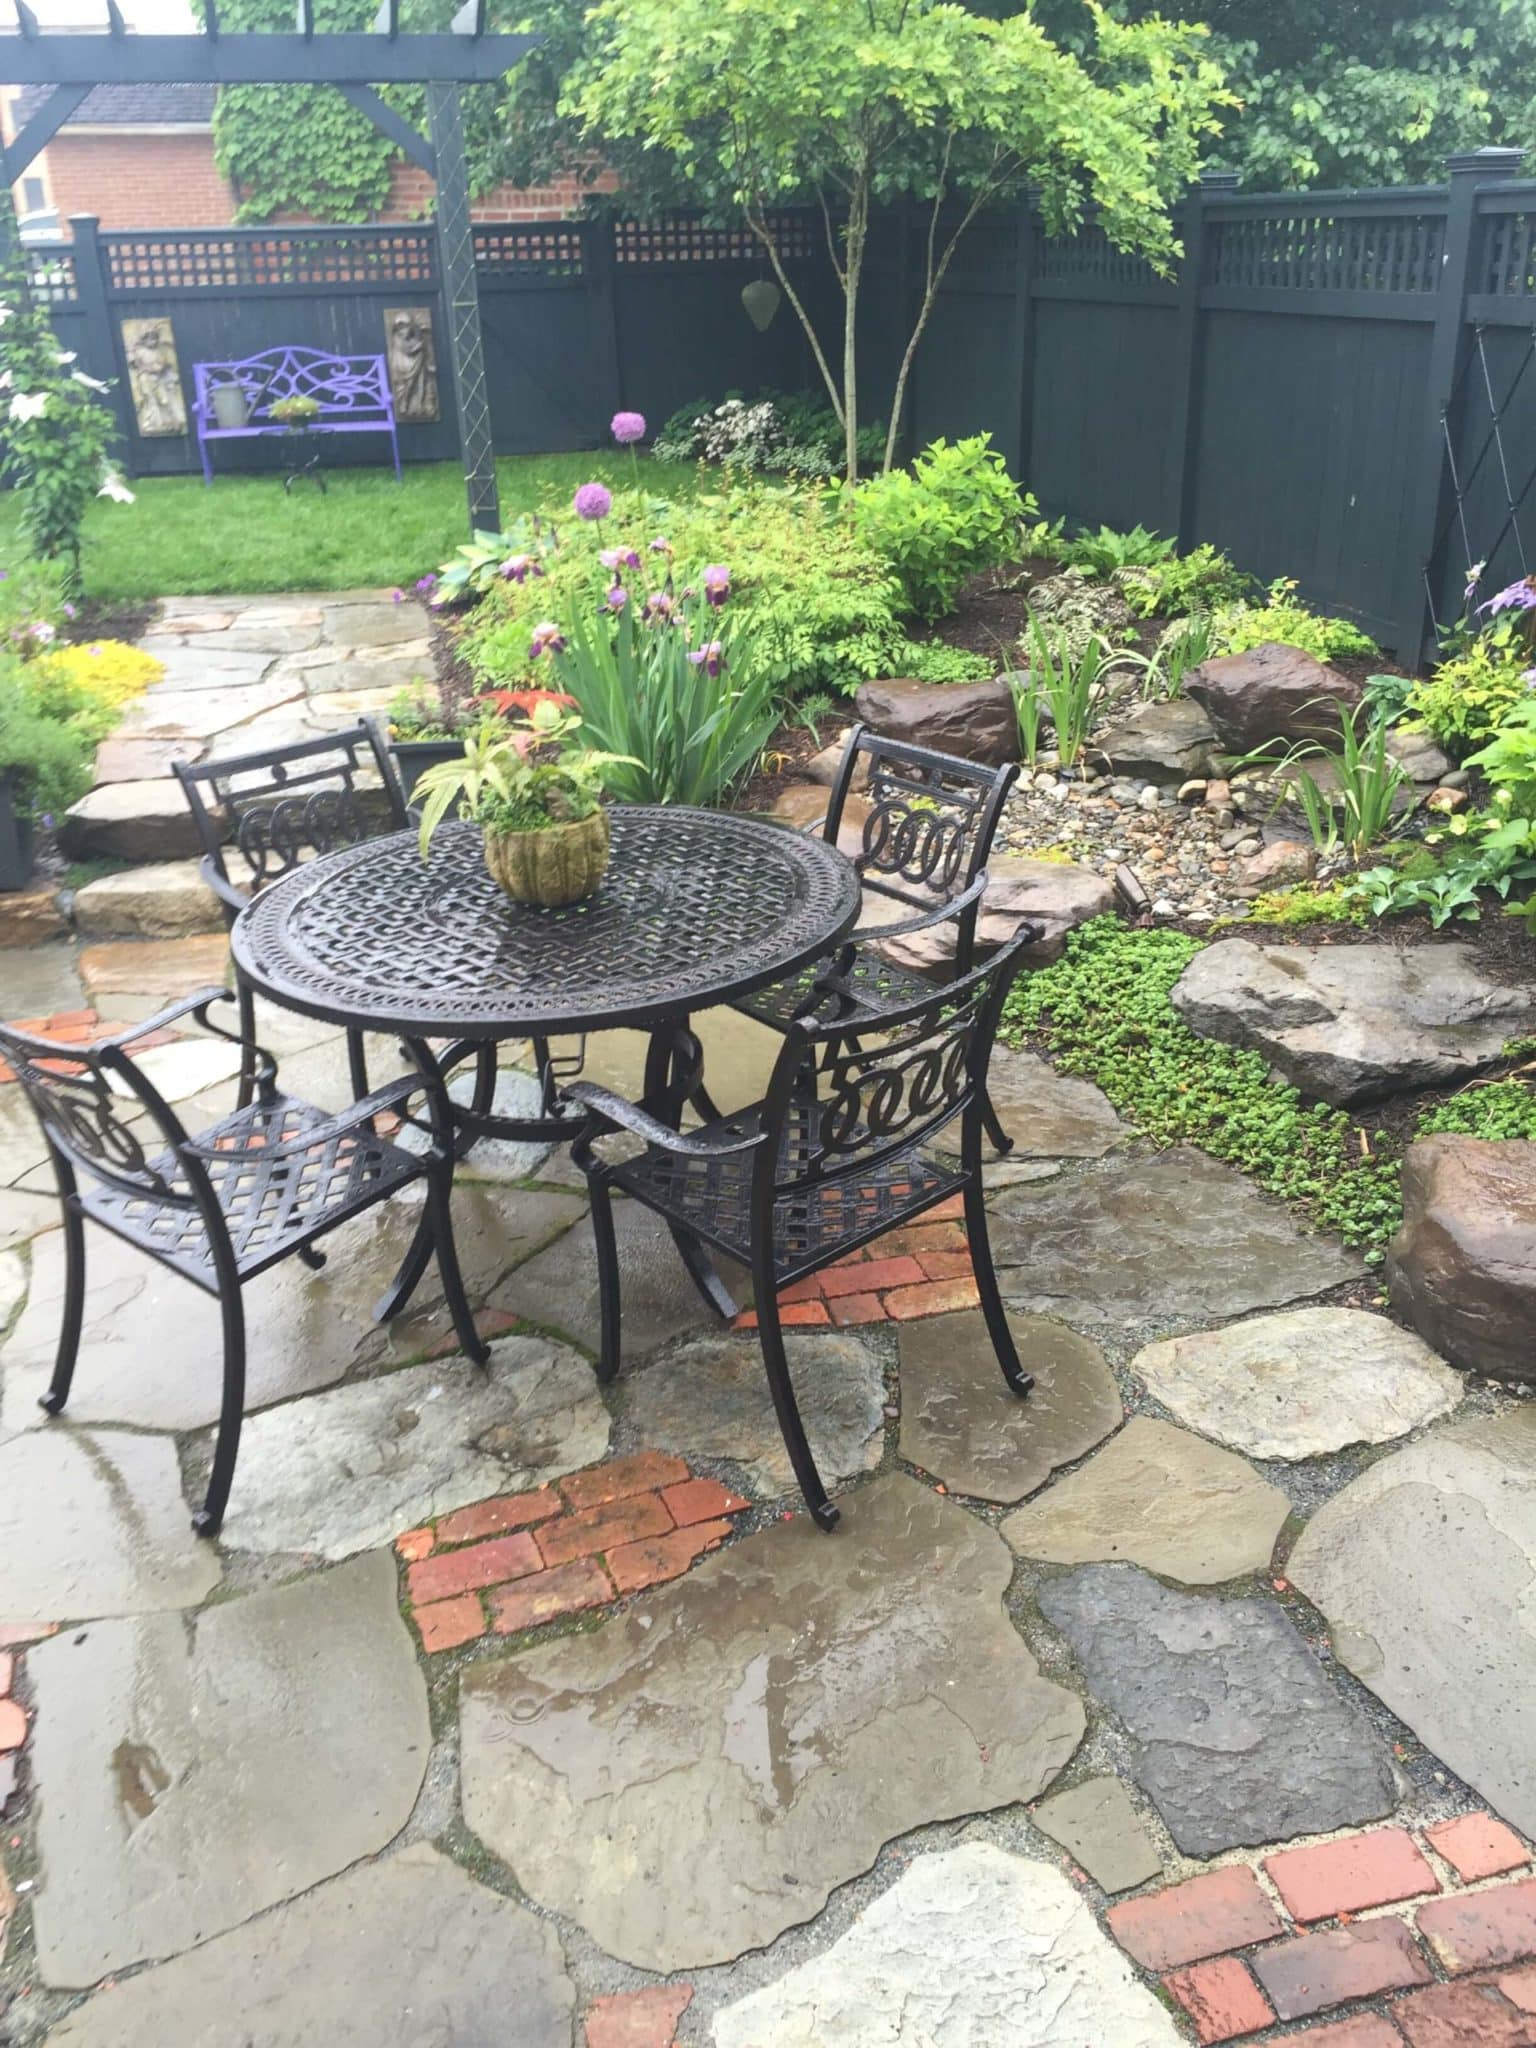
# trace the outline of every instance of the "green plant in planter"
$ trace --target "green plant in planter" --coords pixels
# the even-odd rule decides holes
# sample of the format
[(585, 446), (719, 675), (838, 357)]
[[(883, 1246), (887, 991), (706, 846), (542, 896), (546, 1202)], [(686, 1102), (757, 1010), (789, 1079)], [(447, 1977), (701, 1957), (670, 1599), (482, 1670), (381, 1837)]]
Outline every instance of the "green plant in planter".
[(319, 416), (321, 409), (319, 402), (313, 397), (302, 394), (291, 394), (273, 402), (269, 408), (269, 417), (282, 425), (292, 428), (301, 428), (310, 424)]

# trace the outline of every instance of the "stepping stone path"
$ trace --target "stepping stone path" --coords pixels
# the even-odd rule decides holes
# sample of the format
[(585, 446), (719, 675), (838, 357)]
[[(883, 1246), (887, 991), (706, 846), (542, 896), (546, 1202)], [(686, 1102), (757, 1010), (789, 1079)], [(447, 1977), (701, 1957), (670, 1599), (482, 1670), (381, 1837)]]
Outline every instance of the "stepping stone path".
[(425, 1687), (398, 1611), (394, 1569), (386, 1554), (373, 1554), (288, 1586), (208, 1608), (191, 1625), (178, 1613), (103, 1622), (53, 1638), (27, 1653), (37, 1706), (31, 1754), (38, 1788), (38, 1841), (46, 1875), (35, 1906), (39, 1970), (47, 1985), (85, 1988), (110, 1971), (191, 1948), (383, 1849), (410, 1815), (425, 1771), (430, 1736)]
[(1518, 1828), (1536, 1829), (1536, 1407), (1443, 1428), (1378, 1462), (1317, 1511), (1291, 1553), (1287, 1575), (1327, 1616), (1337, 1656), (1463, 1778)]
[(571, 1916), (607, 1952), (639, 1967), (665, 1972), (728, 1960), (814, 1915), (833, 1888), (868, 1868), (883, 1842), (917, 1824), (1037, 1797), (1079, 1743), (1085, 1719), (1077, 1697), (1043, 1678), (1001, 1605), (1010, 1563), (1001, 1540), (958, 1508), (907, 1478), (888, 1474), (849, 1496), (835, 1538), (801, 1517), (775, 1525), (706, 1560), (677, 1585), (642, 1598), (591, 1636), (568, 1639), (465, 1672), (460, 1691), (464, 1818), (540, 1907)]
[[(1005, 1160), (988, 1162), (988, 1185), (998, 1185), (997, 1175), (1015, 1161), (1100, 1158), (1133, 1136), (1102, 1091), (1089, 1082), (1057, 1073), (1046, 1061), (1031, 1053), (997, 1047), (990, 1066), (988, 1093), (1015, 1150)], [(947, 1132), (941, 1143), (959, 1145)]]
[(720, 2012), (713, 2031), (716, 2048), (891, 2048), (891, 2044), (936, 2044), (936, 2048), (1111, 2048), (1175, 2048), (1180, 2039), (1167, 2013), (1100, 1932), (1083, 1900), (1058, 1870), (978, 1842), (942, 1853), (922, 1855), (826, 1952)]
[(1146, 1346), (1133, 1358), (1131, 1368), (1153, 1396), (1189, 1427), (1256, 1458), (1298, 1460), (1327, 1454), (1353, 1443), (1383, 1443), (1450, 1414), (1463, 1397), (1462, 1380), (1418, 1338), (1382, 1317), (1351, 1309), (1320, 1307), (1262, 1316)]
[(1135, 1416), (1105, 1448), (1004, 1522), (1001, 1533), (1020, 1554), (1058, 1565), (1123, 1560), (1186, 1585), (1213, 1584), (1266, 1569), (1291, 1505), (1283, 1492), (1262, 1480), (1243, 1460), (1165, 1423)]
[[(237, 2013), (258, 2028), (249, 2038), (263, 2048), (422, 2048), (434, 2041), (457, 2048), (570, 2048), (574, 1993), (554, 1930), (519, 1905), (477, 1883), (432, 1847), (418, 1843), (379, 1863), (349, 1872), (244, 1927), (103, 1993), (56, 2029), (49, 2039), (63, 2048), (177, 2048), (213, 2038), (205, 2031), (216, 2013)], [(439, 2031), (451, 2013), (451, 2033)]]
[(1060, 1324), (1039, 1316), (1015, 1315), (1009, 1319), (1020, 1361), (1036, 1377), (1033, 1391), (1022, 1401), (1005, 1383), (981, 1314), (974, 1312), (907, 1324), (900, 1334), (902, 1409), (900, 1451), (902, 1458), (932, 1474), (954, 1492), (1011, 1504), (1043, 1484), (1054, 1470), (1083, 1456), (1118, 1426), (1124, 1414), (1115, 1380), (1097, 1345)]
[(1193, 1032), (1261, 1052), (1304, 1094), (1341, 1107), (1469, 1077), (1500, 1058), (1505, 1043), (1536, 1026), (1536, 1000), (1528, 989), (1488, 978), (1471, 946), (1447, 943), (1400, 947), (1379, 943), (1319, 946), (1264, 944), (1231, 937), (1196, 953), (1171, 993), (1174, 1006)]
[(1094, 1778), (1045, 1799), (1030, 1815), (1037, 1827), (1069, 1852), (1105, 1893), (1112, 1894), (1137, 1887), (1161, 1874), (1161, 1857), (1119, 1778)]
[(1397, 1798), (1388, 1752), (1364, 1721), (1342, 1702), (1280, 1606), (1270, 1599), (1226, 1600), (1177, 1592), (1129, 1565), (1095, 1564), (1046, 1583), (1039, 1592), (1040, 1611), (1072, 1644), (1093, 1696), (1123, 1723), (1133, 1742), (1132, 1771), (1154, 1801), (1180, 1850), (1197, 1857), (1349, 1826), (1391, 1812)]
[(1259, 1194), (1242, 1174), (1187, 1146), (1128, 1165), (1108, 1165), (1059, 1182), (1004, 1190), (991, 1205), (993, 1248), (1004, 1295), (1010, 1302), (1083, 1326), (1123, 1325), (1175, 1318), (1209, 1321), (1316, 1295), (1359, 1276), (1361, 1263), (1327, 1238), (1304, 1233), (1288, 1208)]

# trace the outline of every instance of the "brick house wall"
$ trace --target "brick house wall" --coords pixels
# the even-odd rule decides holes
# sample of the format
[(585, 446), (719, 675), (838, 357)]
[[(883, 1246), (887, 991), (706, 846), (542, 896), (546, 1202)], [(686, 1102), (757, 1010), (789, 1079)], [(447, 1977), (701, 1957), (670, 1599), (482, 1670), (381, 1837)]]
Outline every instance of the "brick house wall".
[(225, 226), (233, 221), (236, 201), (229, 185), (215, 167), (212, 133), (204, 129), (155, 134), (132, 130), (80, 130), (66, 127), (43, 152), (52, 203), (59, 211), (61, 232), (68, 233), (68, 219), (75, 214), (94, 214), (105, 229)]
[[(521, 188), (508, 184), (497, 185), (471, 205), (472, 219), (488, 223), (564, 219), (580, 213), (585, 196), (592, 191), (612, 191), (616, 183), (611, 174), (603, 173), (593, 186), (571, 177), (548, 186)], [(390, 192), (378, 219), (385, 222), (408, 222), (422, 219), (431, 213), (436, 185), (426, 172), (406, 158), (399, 158), (392, 166)]]

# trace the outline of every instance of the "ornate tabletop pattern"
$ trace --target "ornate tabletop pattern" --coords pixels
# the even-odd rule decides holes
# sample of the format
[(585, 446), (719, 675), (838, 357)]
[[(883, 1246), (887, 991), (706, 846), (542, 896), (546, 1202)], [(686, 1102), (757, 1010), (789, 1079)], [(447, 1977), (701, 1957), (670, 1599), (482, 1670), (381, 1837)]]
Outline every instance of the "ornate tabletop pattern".
[(843, 937), (859, 915), (860, 887), (853, 865), (824, 841), (744, 816), (676, 807), (615, 807), (610, 868), (596, 894), (564, 909), (542, 909), (509, 903), (485, 870), (478, 829), (462, 823), (441, 827), (424, 866), (411, 831), (335, 851), (288, 874), (260, 893), (235, 923), (231, 943), (237, 965), (252, 985), (282, 1005), (361, 1028), (417, 1036), (503, 1037), (523, 1032), (551, 1035), (658, 1021), (746, 994), (799, 968)]

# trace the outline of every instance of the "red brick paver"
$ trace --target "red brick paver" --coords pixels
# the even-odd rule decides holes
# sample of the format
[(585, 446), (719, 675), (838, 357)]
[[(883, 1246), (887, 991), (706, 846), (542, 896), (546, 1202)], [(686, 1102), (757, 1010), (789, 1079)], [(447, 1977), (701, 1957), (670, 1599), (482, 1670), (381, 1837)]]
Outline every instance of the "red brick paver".
[(1536, 1957), (1536, 1879), (1437, 1900), (1419, 1910), (1417, 1925), (1445, 1969), (1454, 1974), (1520, 1963)]
[(601, 1566), (591, 1558), (579, 1558), (490, 1592), (491, 1628), (498, 1634), (513, 1634), (606, 1603), (615, 1597), (613, 1585)]
[(1290, 1911), (1299, 1922), (1317, 1921), (1438, 1891), (1438, 1881), (1412, 1837), (1402, 1828), (1384, 1828), (1309, 1847), (1282, 1850), (1266, 1857), (1263, 1866)]
[(437, 1544), (445, 1546), (457, 1545), (523, 1529), (562, 1512), (563, 1501), (553, 1488), (547, 1488), (479, 1503), (447, 1515), (437, 1525), (434, 1538)]
[(1179, 1969), (1164, 1978), (1165, 1987), (1188, 2013), (1195, 2026), (1198, 2040), (1203, 2044), (1223, 2043), (1271, 2024), (1275, 2015), (1244, 1961), (1228, 1956)]
[(700, 1556), (719, 1546), (731, 1533), (731, 1523), (722, 1519), (678, 1528), (664, 1534), (633, 1542), (608, 1553), (607, 1567), (619, 1594), (631, 1593), (680, 1576)]
[(522, 1531), (457, 1551), (436, 1553), (410, 1566), (407, 1583), (410, 1600), (420, 1606), (517, 1578), (539, 1570), (544, 1560), (532, 1536)]
[(1109, 1909), (1107, 1920), (1112, 1934), (1134, 1959), (1150, 1970), (1164, 1971), (1284, 1933), (1285, 1927), (1251, 1869), (1236, 1864), (1206, 1873), (1151, 1895), (1128, 1900)]
[(877, 1294), (861, 1292), (842, 1296), (830, 1304), (832, 1322), (839, 1327), (849, 1327), (885, 1321), (886, 1313), (881, 1297)]
[(693, 1995), (692, 1985), (656, 1985), (632, 1992), (617, 1994), (597, 1999), (585, 2015), (586, 2048), (672, 2048), (676, 2026)]
[(480, 1603), (473, 1593), (465, 1593), (456, 1597), (430, 1603), (413, 1609), (413, 1618), (425, 1651), (430, 1654), (447, 1651), (477, 1638), (485, 1631), (485, 1617)]
[(1450, 1863), (1464, 1882), (1475, 1882), (1512, 1871), (1529, 1863), (1531, 1852), (1515, 1833), (1500, 1820), (1485, 1812), (1455, 1817), (1427, 1828), (1426, 1840), (1437, 1853)]
[(639, 1493), (587, 1509), (541, 1525), (533, 1532), (545, 1565), (555, 1565), (577, 1557), (597, 1556), (643, 1538), (669, 1532), (675, 1525), (661, 1497), (654, 1493)]
[(746, 1509), (750, 1503), (715, 1479), (700, 1477), (661, 1488), (661, 1497), (678, 1528), (720, 1517)]
[(1433, 1974), (1407, 1925), (1390, 1916), (1334, 1930), (1308, 1934), (1264, 1948), (1250, 1958), (1253, 1969), (1281, 2019), (1305, 2018), (1339, 2005), (1430, 1982)]
[(1367, 2013), (1345, 2021), (1308, 2030), (1303, 2034), (1285, 2037), (1306, 2043), (1306, 2048), (1403, 2048), (1403, 2037), (1391, 2022), (1377, 2014)]
[(680, 1458), (658, 1451), (647, 1451), (615, 1459), (560, 1481), (558, 1489), (573, 1510), (591, 1508), (688, 1480), (690, 1475), (687, 1465)]
[(979, 1299), (974, 1279), (926, 1282), (922, 1285), (898, 1289), (882, 1297), (887, 1315), (892, 1320), (902, 1321), (965, 1310), (977, 1306)]
[(1391, 2009), (1393, 2020), (1411, 2048), (1536, 2048), (1536, 2022), (1505, 1996), (1496, 1981), (1435, 1985), (1396, 2001)]

